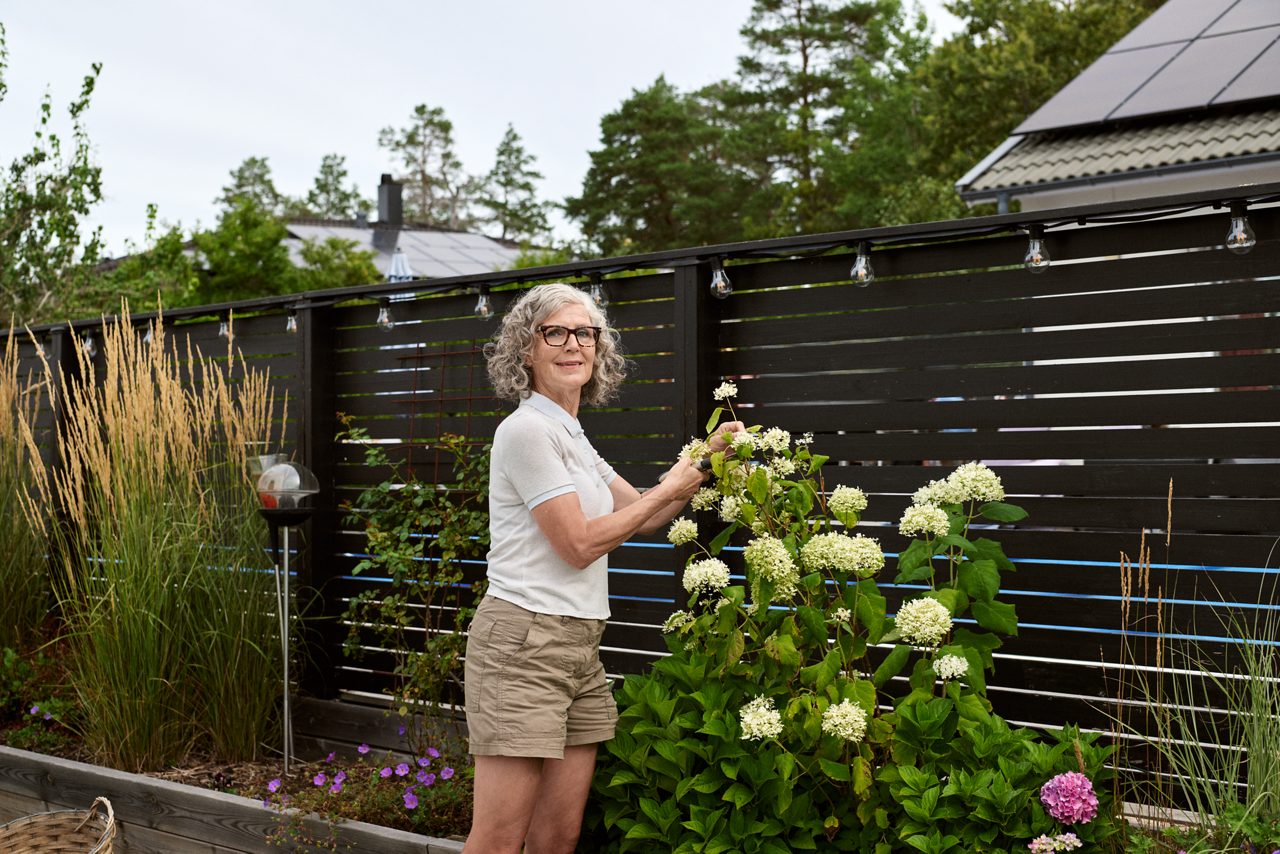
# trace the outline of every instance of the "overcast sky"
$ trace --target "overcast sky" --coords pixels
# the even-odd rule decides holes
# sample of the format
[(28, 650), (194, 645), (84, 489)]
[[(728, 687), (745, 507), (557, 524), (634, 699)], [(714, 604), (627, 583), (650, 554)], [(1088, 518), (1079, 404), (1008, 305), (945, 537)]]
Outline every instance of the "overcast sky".
[[(0, 0), (10, 61), (2, 76), (9, 89), (0, 107), (0, 168), (30, 148), (45, 88), (52, 92), (55, 113), (63, 115), (93, 61), (104, 65), (86, 120), (97, 161), (103, 168), (104, 200), (94, 213), (111, 254), (120, 253), (126, 239), (142, 241), (147, 203), (157, 203), (162, 221), (211, 226), (217, 221), (215, 199), (232, 169), (248, 156), (267, 157), (279, 190), (292, 196), (306, 193), (325, 153), (345, 155), (351, 179), (371, 198), (381, 174), (395, 168), (376, 143), (379, 128), (405, 125), (417, 103), (442, 107), (453, 122), (458, 154), (468, 172), (486, 173), (508, 122), (514, 125), (544, 176), (542, 197), (557, 200), (580, 190), (592, 149), (598, 146), (600, 118), (661, 74), (684, 91), (733, 75), (743, 45), (738, 32), (750, 12), (751, 0), (539, 0), (472, 0), (468, 3), (378, 0), (357, 4), (332, 0), (222, 0), (210, 4), (175, 0)], [(936, 0), (924, 0), (936, 31), (946, 35), (957, 25)]]

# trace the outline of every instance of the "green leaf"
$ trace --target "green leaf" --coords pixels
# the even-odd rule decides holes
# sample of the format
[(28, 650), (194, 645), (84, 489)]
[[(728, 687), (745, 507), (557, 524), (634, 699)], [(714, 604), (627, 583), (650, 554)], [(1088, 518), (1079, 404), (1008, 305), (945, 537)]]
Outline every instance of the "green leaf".
[(824, 644), (828, 637), (827, 627), (825, 623), (823, 612), (817, 608), (801, 604), (797, 610), (797, 620), (811, 641)]
[(750, 495), (757, 504), (763, 504), (769, 496), (770, 490), (770, 484), (768, 472), (764, 467), (757, 467), (750, 474), (747, 481), (747, 488)]
[(730, 786), (725, 792), (721, 799), (731, 802), (740, 809), (750, 803), (754, 800), (755, 793), (751, 788), (742, 783), (738, 782)]
[(1017, 620), (1015, 608), (1012, 604), (992, 601), (990, 602), (974, 602), (972, 608), (972, 612), (979, 625), (990, 630), (1011, 636), (1017, 636)]
[(743, 633), (739, 630), (735, 630), (729, 638), (728, 644), (724, 652), (724, 662), (721, 668), (721, 674), (727, 673), (730, 667), (738, 662), (741, 658), (745, 649), (745, 639)]
[(881, 688), (893, 678), (899, 674), (908, 661), (911, 650), (909, 646), (899, 644), (893, 649), (873, 674), (872, 682), (877, 688)]
[(973, 542), (975, 553), (979, 559), (992, 560), (1001, 572), (1016, 572), (1016, 567), (1006, 556), (1000, 543), (988, 538), (979, 538)]
[(960, 588), (966, 592), (973, 600), (988, 602), (992, 601), (999, 591), (1000, 582), (999, 573), (995, 563), (990, 560), (983, 559), (975, 561), (965, 561), (960, 564), (958, 570), (958, 581)]
[(713, 411), (706, 425), (706, 434), (711, 435), (718, 425), (720, 417), (721, 417), (724, 411), (724, 407), (716, 407)]
[(735, 521), (727, 527), (716, 536), (711, 542), (708, 547), (708, 551), (713, 555), (717, 554), (723, 549), (739, 526)]
[(983, 504), (978, 510), (979, 514), (988, 519), (999, 522), (1015, 522), (1026, 518), (1028, 514), (1024, 509), (1016, 505), (994, 501)]
[(851, 770), (848, 764), (833, 761), (825, 758), (819, 757), (820, 766), (823, 772), (831, 779), (843, 782), (849, 782), (852, 778)]

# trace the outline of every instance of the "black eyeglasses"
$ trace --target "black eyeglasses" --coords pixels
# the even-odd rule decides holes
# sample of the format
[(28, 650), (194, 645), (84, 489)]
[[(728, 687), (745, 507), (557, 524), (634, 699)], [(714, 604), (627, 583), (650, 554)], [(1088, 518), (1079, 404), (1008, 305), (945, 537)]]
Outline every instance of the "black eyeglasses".
[(540, 325), (537, 330), (548, 345), (554, 347), (562, 347), (566, 345), (571, 334), (575, 337), (580, 347), (594, 347), (602, 332), (602, 327), (586, 326), (570, 329), (566, 327), (557, 325)]

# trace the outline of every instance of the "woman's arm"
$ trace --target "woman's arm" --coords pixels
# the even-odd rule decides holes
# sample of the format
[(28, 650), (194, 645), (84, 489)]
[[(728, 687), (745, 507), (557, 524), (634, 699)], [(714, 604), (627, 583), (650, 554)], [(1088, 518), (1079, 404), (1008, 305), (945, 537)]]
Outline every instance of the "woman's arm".
[(589, 519), (583, 514), (577, 493), (566, 493), (538, 504), (532, 511), (535, 521), (558, 555), (570, 565), (583, 569), (642, 530), (654, 518), (659, 518), (670, 509), (667, 520), (673, 517), (704, 482), (706, 475), (689, 460), (680, 460), (669, 470), (657, 486), (641, 494), (619, 477), (614, 482), (622, 481), (623, 486), (611, 487), (616, 502), (619, 491), (629, 500), (606, 516)]

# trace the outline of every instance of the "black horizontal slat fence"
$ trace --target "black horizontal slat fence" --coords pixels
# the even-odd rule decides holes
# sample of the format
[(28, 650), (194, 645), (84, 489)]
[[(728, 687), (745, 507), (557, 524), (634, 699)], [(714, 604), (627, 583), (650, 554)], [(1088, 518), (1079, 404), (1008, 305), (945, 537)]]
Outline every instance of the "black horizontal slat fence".
[[(990, 696), (1011, 720), (1050, 726), (1072, 719), (1103, 730), (1127, 708), (1117, 684), (1151, 664), (1160, 638), (1197, 638), (1205, 652), (1230, 660), (1237, 645), (1221, 622), (1231, 616), (1249, 619), (1276, 609), (1280, 476), (1280, 208), (1256, 205), (1248, 212), (1259, 243), (1243, 257), (1222, 251), (1228, 217), (1214, 204), (1243, 199), (1275, 203), (1280, 184), (1227, 193), (731, 245), (451, 279), (313, 293), (181, 312), (170, 332), (180, 347), (187, 336), (208, 354), (226, 350), (217, 321), (234, 310), (234, 342), (251, 365), (269, 368), (288, 404), (288, 446), (319, 474), (326, 489), (308, 533), (307, 581), (321, 593), (315, 614), (332, 618), (314, 639), (307, 687), (316, 693), (358, 695), (390, 687), (391, 655), (377, 649), (356, 663), (342, 657), (340, 616), (349, 597), (383, 582), (350, 574), (366, 545), (339, 507), (388, 473), (366, 465), (359, 445), (334, 442), (340, 412), (424, 480), (441, 475), (433, 442), (454, 432), (483, 447), (510, 406), (494, 398), (481, 353), (502, 312), (530, 281), (605, 274), (610, 316), (635, 366), (616, 403), (581, 414), (597, 450), (638, 487), (650, 484), (708, 417), (716, 383), (734, 380), (742, 420), (814, 435), (814, 449), (830, 456), (825, 485), (859, 485), (871, 498), (861, 529), (893, 555), (906, 546), (896, 523), (915, 489), (967, 460), (983, 460), (1030, 518), (990, 531), (1019, 567), (1002, 596), (1017, 606), (1021, 631), (999, 651)], [(659, 537), (638, 537), (611, 555), (611, 623), (604, 640), (606, 666), (615, 673), (638, 672), (665, 650), (657, 626), (683, 602), (679, 554)], [(1038, 276), (1024, 270), (1025, 226), (1048, 224), (1052, 267)], [(876, 280), (862, 288), (849, 281), (852, 246), (870, 240)], [(724, 259), (735, 290), (726, 300), (712, 300), (707, 287), (713, 259)], [(472, 313), (477, 287), (491, 288), (497, 318), (481, 320)], [(69, 346), (65, 327), (37, 329), (55, 356)], [(1122, 569), (1122, 554), (1137, 564), (1144, 530), (1152, 553), (1143, 571)], [(883, 581), (893, 607), (917, 588), (893, 585), (891, 569)], [(376, 323), (381, 301), (393, 314), (389, 329)], [(468, 567), (468, 581), (483, 577), (482, 561)], [(297, 332), (286, 332), (285, 311), (296, 315)]]

